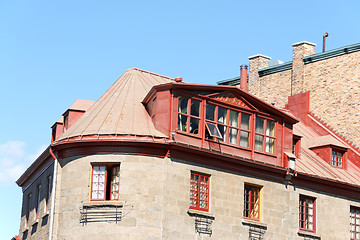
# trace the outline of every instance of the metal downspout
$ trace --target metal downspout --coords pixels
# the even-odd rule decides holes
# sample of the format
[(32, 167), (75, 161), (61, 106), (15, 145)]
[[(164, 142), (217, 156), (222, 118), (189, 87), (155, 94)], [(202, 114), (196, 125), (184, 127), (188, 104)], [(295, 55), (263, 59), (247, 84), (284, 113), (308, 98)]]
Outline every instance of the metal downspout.
[(54, 154), (51, 148), (50, 147), (50, 151), (49, 149), (51, 155), (54, 159), (54, 165), (53, 182), (52, 194), (51, 205), (50, 218), (49, 235), (49, 240), (53, 240), (52, 239), (53, 232), (54, 218), (55, 200), (56, 188), (57, 170), (58, 160)]

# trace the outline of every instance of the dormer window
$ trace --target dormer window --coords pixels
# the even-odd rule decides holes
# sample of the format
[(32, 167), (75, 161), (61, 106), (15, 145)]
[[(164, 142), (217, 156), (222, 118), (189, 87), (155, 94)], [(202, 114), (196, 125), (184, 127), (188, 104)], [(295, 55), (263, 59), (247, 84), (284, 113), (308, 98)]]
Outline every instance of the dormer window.
[(346, 163), (347, 159), (347, 147), (340, 142), (333, 138), (329, 135), (324, 135), (326, 136), (322, 136), (314, 138), (313, 138), (309, 148), (316, 153), (316, 154), (330, 165), (334, 167), (342, 168), (346, 169), (347, 165)]
[(275, 151), (275, 122), (270, 120), (258, 117), (256, 118), (255, 131), (255, 150), (262, 151), (269, 153), (274, 153)]
[(194, 99), (183, 97), (180, 96), (178, 100), (179, 101), (178, 108), (178, 130), (189, 133), (199, 135), (200, 111), (200, 101)]
[[(220, 141), (225, 143), (255, 150), (261, 152), (275, 154), (276, 130), (276, 121), (263, 117), (256, 116), (255, 123), (255, 132), (252, 123), (255, 116), (250, 110), (241, 105), (241, 109), (216, 102), (215, 100), (197, 98), (188, 96), (178, 96), (178, 115), (177, 130), (180, 132), (196, 135), (204, 139)], [(249, 141), (255, 141), (252, 143)]]
[(343, 157), (344, 153), (336, 150), (332, 149), (332, 157), (331, 164), (334, 166), (338, 167), (342, 167)]
[(69, 115), (67, 113), (64, 117), (64, 130), (65, 132), (68, 128), (69, 119)]

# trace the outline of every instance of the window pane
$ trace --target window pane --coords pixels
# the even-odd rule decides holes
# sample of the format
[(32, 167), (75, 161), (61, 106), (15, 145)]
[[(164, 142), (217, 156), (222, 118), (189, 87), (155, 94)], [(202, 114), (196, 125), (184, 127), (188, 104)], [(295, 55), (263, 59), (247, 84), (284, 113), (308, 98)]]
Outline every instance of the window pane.
[(193, 100), (192, 98), (191, 103), (191, 113), (190, 113), (191, 115), (199, 117), (200, 115), (200, 102), (196, 100)]
[(248, 130), (250, 129), (249, 126), (250, 119), (250, 115), (248, 114), (241, 113), (241, 129)]
[(195, 134), (199, 134), (199, 119), (194, 118), (190, 118), (190, 133)]
[(256, 133), (260, 133), (263, 134), (264, 132), (264, 119), (260, 118), (256, 118), (256, 124), (255, 131)]
[(178, 111), (179, 113), (183, 113), (187, 114), (188, 112), (188, 107), (187, 109), (188, 103), (188, 98), (186, 98), (179, 96), (179, 107)]
[(234, 127), (238, 127), (238, 114), (239, 116), (238, 112), (231, 110), (230, 109), (229, 124), (229, 125)]
[(186, 123), (187, 125), (187, 116), (186, 116), (179, 114), (178, 117), (178, 130), (183, 131), (185, 131), (186, 133), (187, 128)]
[(275, 139), (266, 137), (266, 152), (270, 153), (274, 153)]
[(215, 121), (215, 106), (210, 104), (207, 104), (206, 107), (206, 119), (208, 120)]
[(229, 138), (228, 142), (234, 144), (238, 143), (237, 142), (238, 131), (237, 129), (229, 128)]
[(255, 150), (263, 151), (263, 144), (264, 136), (259, 135), (255, 134)]
[(274, 138), (275, 134), (275, 122), (268, 120), (267, 121), (266, 135), (269, 136), (273, 136)]
[(218, 107), (218, 122), (221, 123), (225, 124), (227, 123), (226, 119), (227, 121), (227, 110), (221, 107)]
[(223, 138), (219, 140), (225, 141), (227, 139), (226, 134), (226, 126), (222, 125), (218, 125), (218, 130), (219, 128), (220, 134), (221, 134)]
[(210, 136), (212, 137), (216, 137), (221, 139), (222, 137), (218, 128), (217, 125), (210, 123), (207, 122), (206, 125), (208, 131)]
[(241, 131), (240, 138), (240, 146), (247, 147), (249, 147), (249, 132)]

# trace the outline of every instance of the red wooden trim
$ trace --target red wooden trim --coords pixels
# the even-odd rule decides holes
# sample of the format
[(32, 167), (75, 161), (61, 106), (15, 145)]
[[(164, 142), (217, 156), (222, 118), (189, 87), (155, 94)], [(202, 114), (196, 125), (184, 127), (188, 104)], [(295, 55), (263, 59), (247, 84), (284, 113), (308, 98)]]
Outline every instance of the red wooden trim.
[[(196, 206), (190, 206), (190, 210), (191, 209), (209, 212), (209, 196), (210, 180), (210, 176), (208, 175), (197, 173), (192, 171), (191, 173), (190, 180), (193, 175), (196, 176), (198, 176), (198, 179), (196, 184), (197, 188), (196, 195)], [(200, 207), (201, 185), (201, 177), (205, 177), (203, 178), (207, 179), (206, 184), (206, 204), (207, 208), (202, 208)]]
[[(313, 206), (312, 213), (312, 219), (313, 229), (303, 228), (299, 227), (300, 230), (311, 232), (316, 232), (316, 198), (307, 196), (305, 195), (300, 195), (299, 198), (299, 211), (301, 211), (301, 200), (305, 201), (308, 200), (312, 201)], [(303, 213), (299, 212), (299, 215), (305, 215), (306, 217), (307, 215), (307, 208), (305, 208)], [(299, 225), (300, 225), (301, 220), (299, 216)], [(305, 221), (307, 220), (305, 216)]]

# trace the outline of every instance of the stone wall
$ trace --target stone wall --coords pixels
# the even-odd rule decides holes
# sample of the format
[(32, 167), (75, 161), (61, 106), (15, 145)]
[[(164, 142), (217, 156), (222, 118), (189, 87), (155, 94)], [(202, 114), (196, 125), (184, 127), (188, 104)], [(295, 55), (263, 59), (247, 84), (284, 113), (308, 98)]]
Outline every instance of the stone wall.
[[(93, 155), (65, 159), (62, 163), (59, 172), (59, 181), (55, 217), (54, 239), (62, 240), (81, 239), (147, 239), (249, 239), (250, 226), (253, 222), (244, 220), (243, 216), (244, 200), (244, 183), (254, 184), (262, 187), (261, 216), (261, 223), (255, 225), (266, 228), (262, 235), (263, 239), (292, 240), (305, 238), (298, 235), (299, 203), (300, 194), (316, 198), (316, 204), (317, 234), (326, 240), (349, 238), (350, 223), (349, 214), (350, 206), (360, 206), (360, 202), (326, 194), (282, 184), (214, 168), (210, 168), (175, 159), (127, 155)], [(124, 202), (125, 206), (122, 220), (118, 223), (96, 222), (84, 224), (80, 221), (80, 209), (85, 204), (89, 203), (91, 164), (96, 162), (115, 163), (120, 163), (120, 201)], [(188, 214), (189, 208), (190, 178), (191, 170), (210, 175), (210, 211), (204, 215), (215, 217), (211, 225), (212, 234), (199, 234), (195, 229), (195, 217)], [(48, 239), (44, 228), (33, 235), (29, 235), (27, 239)]]
[[(19, 234), (19, 239), (48, 239), (50, 217), (51, 195), (49, 196), (48, 205), (46, 203), (46, 198), (48, 190), (48, 176), (53, 175), (53, 165), (52, 165), (44, 171), (39, 177), (35, 178), (33, 183), (23, 192), (22, 208), (21, 213), (21, 220)], [(37, 193), (37, 186), (41, 185), (40, 198), (40, 203), (38, 211), (38, 217), (36, 217), (36, 207), (38, 194)], [(30, 208), (30, 212), (27, 225), (26, 217), (28, 202), (28, 194), (31, 193)]]

